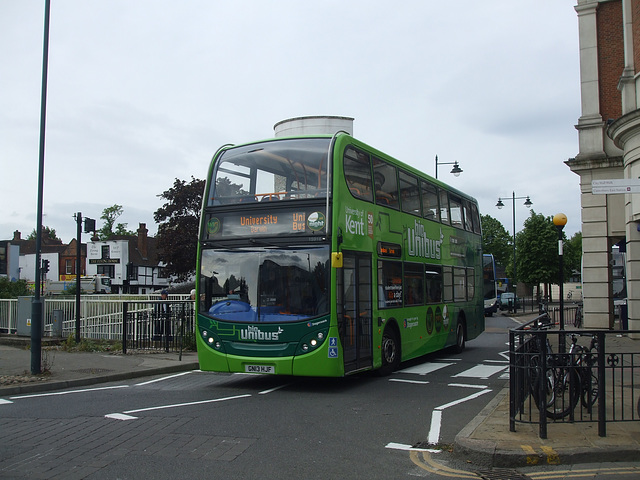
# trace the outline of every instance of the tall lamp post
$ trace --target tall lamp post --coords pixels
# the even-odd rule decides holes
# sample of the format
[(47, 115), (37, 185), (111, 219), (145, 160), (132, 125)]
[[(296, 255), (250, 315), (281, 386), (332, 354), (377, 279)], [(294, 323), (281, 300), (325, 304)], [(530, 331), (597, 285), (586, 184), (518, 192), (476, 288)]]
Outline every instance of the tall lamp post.
[(438, 157), (436, 154), (435, 159), (435, 177), (437, 180), (438, 176), (438, 165), (453, 165), (453, 167), (450, 173), (454, 174), (454, 176), (458, 177), (462, 172), (463, 171), (459, 166), (457, 161), (453, 162), (440, 162), (438, 161)]
[(50, 0), (45, 0), (43, 59), (41, 91), (40, 130), (39, 155), (38, 182), (36, 230), (35, 285), (34, 295), (31, 306), (31, 374), (41, 374), (41, 355), (43, 315), (43, 304), (40, 293), (41, 285), (41, 259), (43, 195), (44, 173), (45, 144), (46, 108), (49, 37)]
[[(513, 225), (513, 282), (515, 285), (517, 281), (516, 266), (516, 216), (515, 199), (526, 199), (523, 205), (529, 208), (531, 207), (533, 203), (532, 203), (529, 196), (523, 197), (516, 197), (515, 192), (513, 192), (511, 197), (512, 201)], [(499, 197), (496, 207), (499, 209), (503, 208), (505, 206), (502, 200), (508, 200), (509, 197)]]
[[(559, 329), (564, 331), (564, 303), (563, 296), (564, 298), (563, 287), (564, 282), (563, 261), (563, 229), (567, 222), (567, 216), (563, 213), (558, 213), (553, 218), (553, 222), (557, 229), (558, 233), (558, 244), (559, 266), (559, 306), (560, 310), (559, 323)], [(565, 336), (561, 335), (559, 339), (559, 349), (560, 353), (564, 353), (566, 350)]]

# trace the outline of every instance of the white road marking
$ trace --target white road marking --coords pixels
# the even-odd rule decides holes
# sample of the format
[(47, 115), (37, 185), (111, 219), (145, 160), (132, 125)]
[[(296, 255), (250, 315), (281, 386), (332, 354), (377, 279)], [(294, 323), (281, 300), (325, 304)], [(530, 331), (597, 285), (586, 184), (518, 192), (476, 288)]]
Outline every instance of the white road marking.
[(484, 389), (489, 387), (485, 385), (464, 384), (463, 384), (452, 383), (447, 386), (454, 387), (470, 388), (479, 389)]
[(115, 413), (113, 414), (109, 414), (105, 415), (105, 418), (107, 418), (119, 420), (133, 420), (139, 418), (137, 417), (131, 416), (124, 414), (119, 413)]
[(12, 404), (13, 402), (9, 400), (1, 399), (0, 400), (0, 405), (8, 404)]
[(413, 384), (427, 384), (430, 382), (426, 381), (411, 380), (403, 379), (389, 379), (390, 382), (410, 383)]
[(271, 393), (278, 390), (286, 387), (290, 385), (291, 384), (285, 384), (276, 387), (259, 392), (259, 395), (263, 395), (266, 394)]
[(490, 389), (486, 389), (468, 396), (448, 403), (437, 407), (433, 410), (430, 429), (428, 437), (428, 443), (436, 445), (439, 441), (440, 432), (441, 428), (442, 412), (445, 408), (446, 409), (476, 398), (492, 391)]
[(156, 379), (140, 383), (134, 385), (136, 386), (143, 386), (162, 381), (177, 377), (178, 377), (192, 373), (192, 371), (186, 371), (188, 372), (183, 372), (176, 374)]
[(453, 378), (462, 377), (469, 377), (483, 379), (487, 379), (493, 375), (499, 373), (509, 367), (500, 365), (498, 366), (483, 365), (481, 364), (464, 371), (453, 376)]
[(182, 407), (196, 405), (219, 402), (236, 399), (250, 397), (252, 394), (244, 394), (242, 395), (213, 399), (198, 401), (175, 404), (163, 405), (132, 410), (125, 411), (122, 413), (126, 414), (165, 409)]
[(439, 453), (442, 451), (440, 450), (420, 448), (415, 448), (410, 445), (403, 444), (391, 442), (384, 447), (386, 448), (407, 451), (415, 451), (424, 452)]
[(422, 375), (426, 375), (433, 372), (446, 367), (453, 365), (453, 363), (436, 363), (428, 362), (423, 364), (408, 368), (398, 371), (398, 373), (406, 373)]
[(437, 408), (432, 412), (432, 416), (431, 423), (428, 438), (428, 442), (433, 445), (437, 444), (439, 440), (440, 432), (441, 428), (442, 410)]
[(16, 396), (10, 397), (10, 399), (21, 399), (42, 397), (63, 395), (81, 393), (114, 389), (126, 388), (130, 387), (127, 385), (120, 385), (116, 386), (102, 387), (95, 388), (75, 390), (58, 392), (52, 392), (46, 393)]

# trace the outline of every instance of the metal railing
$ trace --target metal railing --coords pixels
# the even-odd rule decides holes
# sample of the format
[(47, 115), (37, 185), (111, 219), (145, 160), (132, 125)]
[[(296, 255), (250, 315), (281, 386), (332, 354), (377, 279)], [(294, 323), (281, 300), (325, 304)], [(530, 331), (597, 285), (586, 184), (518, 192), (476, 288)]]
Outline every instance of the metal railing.
[(185, 343), (189, 343), (191, 339), (195, 340), (194, 335), (195, 328), (194, 317), (194, 302), (190, 300), (182, 301), (170, 301), (129, 301), (123, 302), (123, 309), (121, 319), (122, 345), (123, 353), (126, 354), (129, 348), (139, 350), (159, 350), (179, 352), (181, 357)]
[[(89, 339), (122, 340), (123, 311), (125, 302), (152, 301), (161, 299), (159, 294), (151, 294), (147, 295), (82, 295), (80, 305), (80, 337)], [(75, 334), (76, 318), (76, 308), (75, 297), (53, 296), (55, 297), (44, 297), (44, 336), (50, 336), (54, 334), (54, 316), (58, 315), (62, 320), (61, 336), (65, 338)], [(18, 318), (18, 299), (0, 299), (0, 333), (11, 334), (16, 334), (18, 329), (18, 322), (25, 320)], [(178, 295), (169, 295), (169, 301), (188, 301), (189, 294), (180, 294)], [(193, 307), (190, 313), (193, 317)]]
[(545, 313), (525, 325), (509, 331), (510, 349), (510, 431), (515, 431), (516, 423), (538, 423), (540, 438), (547, 438), (547, 423), (597, 422), (599, 436), (606, 436), (606, 423), (613, 422), (640, 421), (640, 351), (628, 335), (640, 334), (640, 331), (580, 330), (570, 327), (561, 331), (557, 329), (549, 315)]

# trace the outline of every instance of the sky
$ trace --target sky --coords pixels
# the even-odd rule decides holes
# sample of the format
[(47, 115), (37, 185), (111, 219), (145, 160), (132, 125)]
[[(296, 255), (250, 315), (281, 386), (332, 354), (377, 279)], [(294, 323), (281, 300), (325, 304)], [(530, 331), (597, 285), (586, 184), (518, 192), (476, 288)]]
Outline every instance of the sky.
[[(439, 165), (438, 178), (478, 199), (481, 214), (492, 215), (513, 234), (512, 197), (530, 197), (535, 212), (547, 216), (566, 213), (568, 237), (581, 230), (579, 177), (563, 163), (578, 153), (577, 121), (580, 115), (578, 22), (574, 0), (460, 0), (453, 2), (426, 0), (317, 0), (313, 2), (298, 0), (51, 0), (44, 167), (43, 220), (66, 243), (76, 236), (75, 212), (99, 220), (104, 209), (118, 203), (124, 211), (117, 221), (133, 231), (144, 222), (152, 236), (158, 232), (152, 214), (165, 203), (158, 195), (172, 187), (174, 180), (205, 179), (212, 155), (222, 144), (247, 142), (273, 137), (273, 125), (284, 119), (316, 114), (354, 117), (354, 137), (434, 177), (436, 162), (458, 162), (463, 172), (458, 178), (450, 174), (451, 165)], [(36, 229), (45, 0), (0, 0), (0, 239), (11, 239), (18, 229), (24, 238)], [(515, 213), (517, 232), (531, 212), (517, 199)], [(501, 196), (506, 208), (495, 206)]]

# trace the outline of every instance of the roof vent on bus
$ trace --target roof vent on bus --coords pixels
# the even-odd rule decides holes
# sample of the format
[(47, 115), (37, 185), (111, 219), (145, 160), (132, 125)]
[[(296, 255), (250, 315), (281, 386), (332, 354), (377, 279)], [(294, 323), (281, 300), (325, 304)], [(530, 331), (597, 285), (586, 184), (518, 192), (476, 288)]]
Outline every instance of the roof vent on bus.
[(328, 134), (332, 135), (339, 131), (345, 131), (353, 136), (353, 124), (354, 118), (350, 117), (336, 116), (307, 116), (303, 117), (297, 117), (284, 120), (277, 123), (274, 126), (275, 137), (322, 134)]

